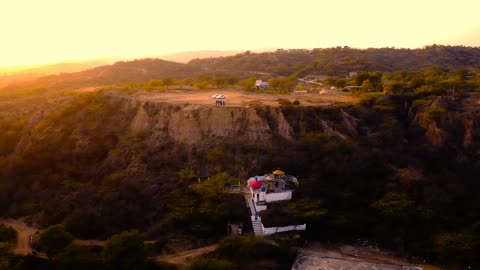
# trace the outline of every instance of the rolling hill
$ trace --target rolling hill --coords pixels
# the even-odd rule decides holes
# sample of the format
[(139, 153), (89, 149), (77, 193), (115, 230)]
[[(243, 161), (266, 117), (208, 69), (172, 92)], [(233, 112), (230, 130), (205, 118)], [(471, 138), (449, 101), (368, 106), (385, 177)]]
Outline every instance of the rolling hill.
[(68, 73), (56, 75), (50, 75), (33, 80), (14, 84), (4, 88), (4, 90), (13, 90), (37, 88), (58, 89), (73, 89), (94, 86), (102, 86), (123, 83), (143, 81), (147, 81), (153, 79), (169, 77), (176, 78), (181, 78), (189, 76), (198, 69), (194, 67), (188, 66), (184, 64), (157, 59), (140, 59), (142, 60), (124, 61), (117, 62), (111, 65), (106, 65), (78, 72)]
[(249, 51), (231, 56), (226, 56), (191, 60), (186, 64), (151, 58), (128, 61), (123, 61), (82, 71), (42, 77), (34, 80), (17, 83), (8, 86), (2, 89), (10, 90), (42, 88), (55, 89), (72, 89), (95, 86), (103, 86), (120, 83), (141, 82), (169, 77), (177, 79), (188, 77), (194, 77), (209, 72), (222, 72), (222, 76), (228, 75), (243, 76), (238, 71), (251, 71), (266, 72), (285, 76), (296, 75), (301, 77), (307, 74), (320, 74), (334, 76), (345, 76), (351, 71), (375, 71), (386, 72), (399, 71), (414, 72), (436, 66), (444, 68), (457, 69), (480, 68), (480, 48), (456, 46), (441, 46), (433, 45), (420, 49), (371, 48), (365, 49), (356, 49), (348, 47), (342, 47), (308, 50), (304, 49), (286, 50), (279, 49), (271, 52), (255, 53)]

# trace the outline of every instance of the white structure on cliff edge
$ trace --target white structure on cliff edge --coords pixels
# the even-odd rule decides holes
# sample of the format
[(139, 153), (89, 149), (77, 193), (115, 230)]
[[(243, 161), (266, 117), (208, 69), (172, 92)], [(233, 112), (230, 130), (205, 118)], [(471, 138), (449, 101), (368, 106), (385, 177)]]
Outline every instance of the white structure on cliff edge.
[(286, 174), (280, 170), (276, 170), (271, 174), (267, 174), (262, 176), (258, 176), (252, 177), (247, 180), (250, 190), (253, 199), (255, 204), (256, 210), (258, 212), (265, 210), (267, 208), (266, 204), (272, 202), (278, 201), (291, 200), (293, 191), (298, 185), (298, 180), (296, 177)]
[(286, 174), (282, 170), (277, 170), (269, 174), (252, 177), (247, 180), (247, 183), (250, 190), (250, 194), (246, 195), (247, 205), (250, 209), (251, 215), (251, 219), (255, 234), (256, 236), (268, 235), (281, 232), (299, 230), (306, 230), (306, 224), (298, 225), (293, 225), (281, 227), (273, 227), (265, 228), (258, 213), (267, 209), (267, 203), (279, 201), (291, 200), (293, 191), (298, 185), (298, 180), (296, 177)]

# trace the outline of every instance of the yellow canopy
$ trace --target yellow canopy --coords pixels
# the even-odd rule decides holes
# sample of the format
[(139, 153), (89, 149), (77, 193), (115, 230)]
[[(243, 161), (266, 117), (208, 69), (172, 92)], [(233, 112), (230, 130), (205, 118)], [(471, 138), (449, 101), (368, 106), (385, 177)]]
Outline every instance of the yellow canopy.
[(278, 169), (272, 172), (274, 173), (272, 174), (277, 175), (282, 175), (286, 173)]

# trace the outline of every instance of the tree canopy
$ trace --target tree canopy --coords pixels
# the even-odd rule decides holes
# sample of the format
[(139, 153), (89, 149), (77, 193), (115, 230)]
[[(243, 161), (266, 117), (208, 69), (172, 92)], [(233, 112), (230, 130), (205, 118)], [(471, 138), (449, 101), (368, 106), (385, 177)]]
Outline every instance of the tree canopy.
[(54, 225), (47, 228), (40, 233), (38, 237), (38, 243), (41, 249), (45, 250), (45, 251), (49, 257), (52, 257), (61, 251), (73, 242), (73, 237), (70, 233), (66, 231), (64, 226), (60, 224), (57, 225)]
[(122, 269), (129, 270), (142, 269), (146, 261), (146, 254), (144, 242), (144, 237), (138, 230), (134, 230), (130, 231), (126, 231), (111, 237), (107, 242), (103, 250), (102, 255), (105, 264), (111, 269)]

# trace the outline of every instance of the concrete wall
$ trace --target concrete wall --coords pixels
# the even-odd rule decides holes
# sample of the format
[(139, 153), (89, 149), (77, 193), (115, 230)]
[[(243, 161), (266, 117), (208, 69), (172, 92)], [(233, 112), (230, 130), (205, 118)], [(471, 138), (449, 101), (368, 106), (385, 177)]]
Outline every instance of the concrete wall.
[(254, 206), (256, 210), (256, 212), (258, 212), (263, 211), (267, 209), (267, 205), (257, 205), (255, 202)]
[(264, 235), (268, 235), (282, 232), (300, 230), (306, 230), (306, 224), (301, 224), (303, 225), (294, 225), (279, 227), (272, 227), (264, 228)]
[(288, 191), (281, 192), (267, 193), (265, 197), (266, 197), (266, 202), (268, 203), (278, 201), (291, 200), (292, 196), (292, 190), (288, 190)]

